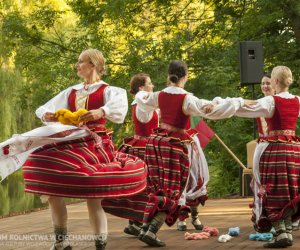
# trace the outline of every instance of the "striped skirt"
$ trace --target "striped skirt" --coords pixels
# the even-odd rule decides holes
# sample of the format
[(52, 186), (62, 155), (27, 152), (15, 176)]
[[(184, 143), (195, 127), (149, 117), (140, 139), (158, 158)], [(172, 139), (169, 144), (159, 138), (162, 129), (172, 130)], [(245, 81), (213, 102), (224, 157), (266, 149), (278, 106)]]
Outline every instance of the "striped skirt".
[(125, 138), (123, 143), (118, 149), (119, 152), (127, 153), (139, 157), (140, 159), (144, 159), (146, 148), (147, 139), (136, 139), (133, 137), (127, 137), (129, 138)]
[(186, 143), (192, 143), (191, 137), (186, 134), (176, 134), (164, 130), (162, 135), (159, 130), (155, 130), (156, 134), (151, 135), (146, 145), (146, 149), (145, 160), (148, 167), (147, 187), (145, 191), (137, 195), (120, 199), (103, 199), (102, 204), (106, 212), (120, 217), (143, 222), (150, 222), (158, 211), (162, 211), (167, 213), (167, 217), (166, 221), (167, 225), (172, 226), (176, 221), (179, 216), (182, 219), (186, 218), (190, 209), (185, 206), (179, 206), (178, 203), (187, 181), (190, 166), (187, 146)]
[[(144, 215), (144, 211), (148, 201), (148, 196), (145, 188), (143, 191), (135, 195), (129, 196), (122, 198), (114, 199), (110, 199), (106, 198), (102, 200), (102, 206), (106, 212), (119, 217), (142, 222)], [(147, 140), (141, 140), (131, 137), (124, 139), (124, 143), (119, 147), (118, 151), (124, 153), (131, 154), (129, 155), (134, 155), (142, 159), (144, 159), (146, 148), (146, 144)]]
[(262, 187), (267, 193), (263, 197), (263, 213), (258, 223), (263, 224), (258, 226), (262, 227), (268, 224), (267, 221), (275, 221), (284, 217), (288, 214), (292, 214), (292, 220), (296, 220), (300, 218), (300, 194), (299, 190), (300, 186), (300, 143), (271, 142), (261, 156), (259, 165), (260, 179)]
[(151, 221), (155, 214), (160, 211), (166, 212), (167, 216), (166, 223), (170, 226), (175, 223), (179, 215), (183, 216), (182, 210), (186, 210), (186, 207), (179, 206), (179, 200), (183, 191), (185, 188), (190, 169), (190, 165), (187, 144), (193, 142), (192, 138), (187, 133), (181, 134), (176, 133), (165, 130), (156, 130), (156, 134), (154, 134), (149, 138), (146, 149), (146, 155), (145, 160), (148, 167), (148, 183), (147, 187), (148, 197), (148, 202), (145, 209), (144, 217), (144, 221)]
[(113, 144), (108, 135), (101, 136), (102, 142), (101, 146), (97, 144), (92, 136), (66, 142), (62, 142), (46, 145), (35, 150), (29, 157), (23, 166), (26, 192), (56, 196), (80, 198), (102, 198), (107, 197), (112, 198), (129, 196), (140, 192), (145, 189), (146, 183), (147, 169), (144, 162), (138, 158), (127, 154), (119, 153), (115, 153)]

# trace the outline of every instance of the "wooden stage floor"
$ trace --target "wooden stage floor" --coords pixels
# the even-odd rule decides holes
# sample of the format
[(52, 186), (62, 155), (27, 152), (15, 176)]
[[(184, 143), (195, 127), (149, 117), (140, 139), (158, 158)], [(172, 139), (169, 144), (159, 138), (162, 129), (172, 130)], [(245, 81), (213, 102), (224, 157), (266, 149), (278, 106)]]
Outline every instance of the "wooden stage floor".
[[(159, 238), (166, 242), (167, 246), (159, 249), (171, 250), (172, 249), (196, 250), (201, 249), (263, 249), (263, 242), (250, 241), (248, 238), (249, 234), (254, 233), (250, 219), (251, 212), (248, 206), (252, 199), (248, 198), (239, 199), (214, 199), (208, 200), (206, 205), (200, 209), (201, 219), (204, 225), (218, 228), (221, 234), (226, 234), (229, 227), (240, 227), (240, 235), (225, 243), (219, 243), (216, 236), (206, 240), (184, 240), (184, 232), (176, 231), (176, 225), (170, 228), (164, 225), (159, 234)], [(10, 250), (14, 249), (23, 250), (34, 250), (49, 249), (52, 241), (52, 229), (50, 215), (50, 211), (47, 209), (36, 212), (0, 219), (0, 250)], [(68, 205), (69, 221), (69, 229), (70, 239), (74, 250), (90, 250), (94, 249), (87, 213), (86, 204), (82, 203)], [(108, 215), (108, 223), (109, 233), (107, 250), (121, 250), (126, 249), (137, 250), (156, 249), (145, 245), (133, 236), (129, 236), (123, 233), (123, 228), (127, 225), (127, 220)], [(300, 249), (300, 230), (294, 232), (294, 245), (288, 249)], [(190, 221), (188, 221), (188, 232), (195, 232), (192, 227)]]

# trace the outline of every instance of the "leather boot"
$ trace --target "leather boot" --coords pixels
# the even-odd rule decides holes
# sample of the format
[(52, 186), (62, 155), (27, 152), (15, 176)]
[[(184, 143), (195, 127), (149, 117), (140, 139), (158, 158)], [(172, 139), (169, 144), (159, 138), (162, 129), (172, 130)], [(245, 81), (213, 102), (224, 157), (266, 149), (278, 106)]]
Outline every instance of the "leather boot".
[(202, 230), (204, 226), (203, 225), (199, 219), (198, 206), (195, 206), (191, 207), (192, 212), (191, 213), (192, 223), (194, 227), (196, 230), (200, 230), (200, 231)]
[(290, 243), (288, 238), (283, 238), (279, 240), (275, 239), (275, 241), (273, 242), (267, 243), (262, 246), (265, 248), (285, 248), (291, 245), (290, 244)]
[(140, 240), (149, 245), (149, 246), (158, 247), (163, 247), (167, 245), (163, 242), (164, 241), (159, 240), (156, 234), (164, 223), (166, 217), (166, 213), (162, 212), (158, 212), (152, 220), (149, 226), (149, 228), (147, 232), (145, 234)]
[(180, 231), (186, 231), (187, 229), (186, 220), (182, 220), (184, 221), (178, 221), (177, 226), (177, 230)]
[(65, 227), (54, 225), (55, 242), (53, 244), (50, 249), (51, 250), (71, 250), (72, 248), (70, 245), (67, 234), (67, 228)]
[(124, 229), (124, 233), (131, 235), (138, 236), (140, 234), (141, 228), (141, 223), (132, 221), (129, 221), (129, 223)]
[(143, 225), (141, 227), (140, 234), (139, 232), (138, 239), (140, 239), (141, 240), (144, 236), (148, 230), (149, 228), (149, 223), (143, 223)]
[(95, 244), (96, 250), (105, 250), (105, 248), (107, 244), (107, 240), (101, 240), (97, 239), (99, 240), (95, 240)]

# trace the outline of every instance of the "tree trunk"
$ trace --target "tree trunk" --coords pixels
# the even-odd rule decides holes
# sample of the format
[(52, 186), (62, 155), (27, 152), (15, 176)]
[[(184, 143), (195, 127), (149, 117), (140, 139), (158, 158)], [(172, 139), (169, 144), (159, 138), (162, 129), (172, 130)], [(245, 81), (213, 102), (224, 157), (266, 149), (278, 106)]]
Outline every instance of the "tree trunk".
[(298, 51), (300, 51), (300, 11), (300, 4), (298, 0), (288, 0), (284, 2), (282, 7), (284, 8), (287, 15), (290, 20), (292, 28), (294, 32), (296, 41), (295, 41), (298, 47)]
[(295, 13), (293, 13), (290, 18), (292, 27), (295, 35), (296, 43), (298, 46), (299, 51), (300, 49), (300, 17), (299, 15), (295, 15)]

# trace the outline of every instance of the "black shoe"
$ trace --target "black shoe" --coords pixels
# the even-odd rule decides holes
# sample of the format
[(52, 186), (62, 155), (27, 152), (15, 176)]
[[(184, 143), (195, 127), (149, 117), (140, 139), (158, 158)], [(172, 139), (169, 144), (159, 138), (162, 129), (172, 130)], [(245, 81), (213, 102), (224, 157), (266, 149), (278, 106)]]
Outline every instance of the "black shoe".
[(102, 241), (99, 240), (96, 240), (95, 244), (96, 250), (105, 250), (107, 243), (106, 239), (105, 241), (100, 240)]
[(123, 231), (125, 231), (123, 232), (130, 235), (139, 236), (141, 229), (137, 227), (139, 226), (134, 225), (130, 225), (129, 223), (129, 225), (125, 227)]
[(262, 246), (265, 248), (285, 248), (289, 246), (291, 246), (292, 242), (292, 241), (287, 238), (282, 238), (284, 239), (276, 240), (273, 242), (267, 243)]
[(145, 236), (146, 232), (142, 230), (141, 230), (138, 236), (137, 236), (139, 240), (140, 240)]
[(140, 232), (138, 236), (138, 239), (141, 240), (144, 236), (148, 230), (149, 229), (149, 225), (147, 223), (143, 223), (145, 224), (142, 224)]
[(292, 246), (293, 244), (293, 240), (288, 239), (288, 246)]
[(194, 221), (192, 221), (192, 223), (194, 227), (196, 230), (200, 230), (201, 231), (204, 227), (205, 226), (201, 223), (202, 224), (194, 224)]
[(187, 229), (186, 222), (184, 221), (179, 221), (177, 224), (177, 230), (180, 231), (186, 231)]
[(149, 246), (158, 247), (165, 247), (166, 245), (163, 241), (159, 240), (155, 234), (154, 233), (155, 237), (152, 237), (146, 233), (140, 240), (149, 245)]

